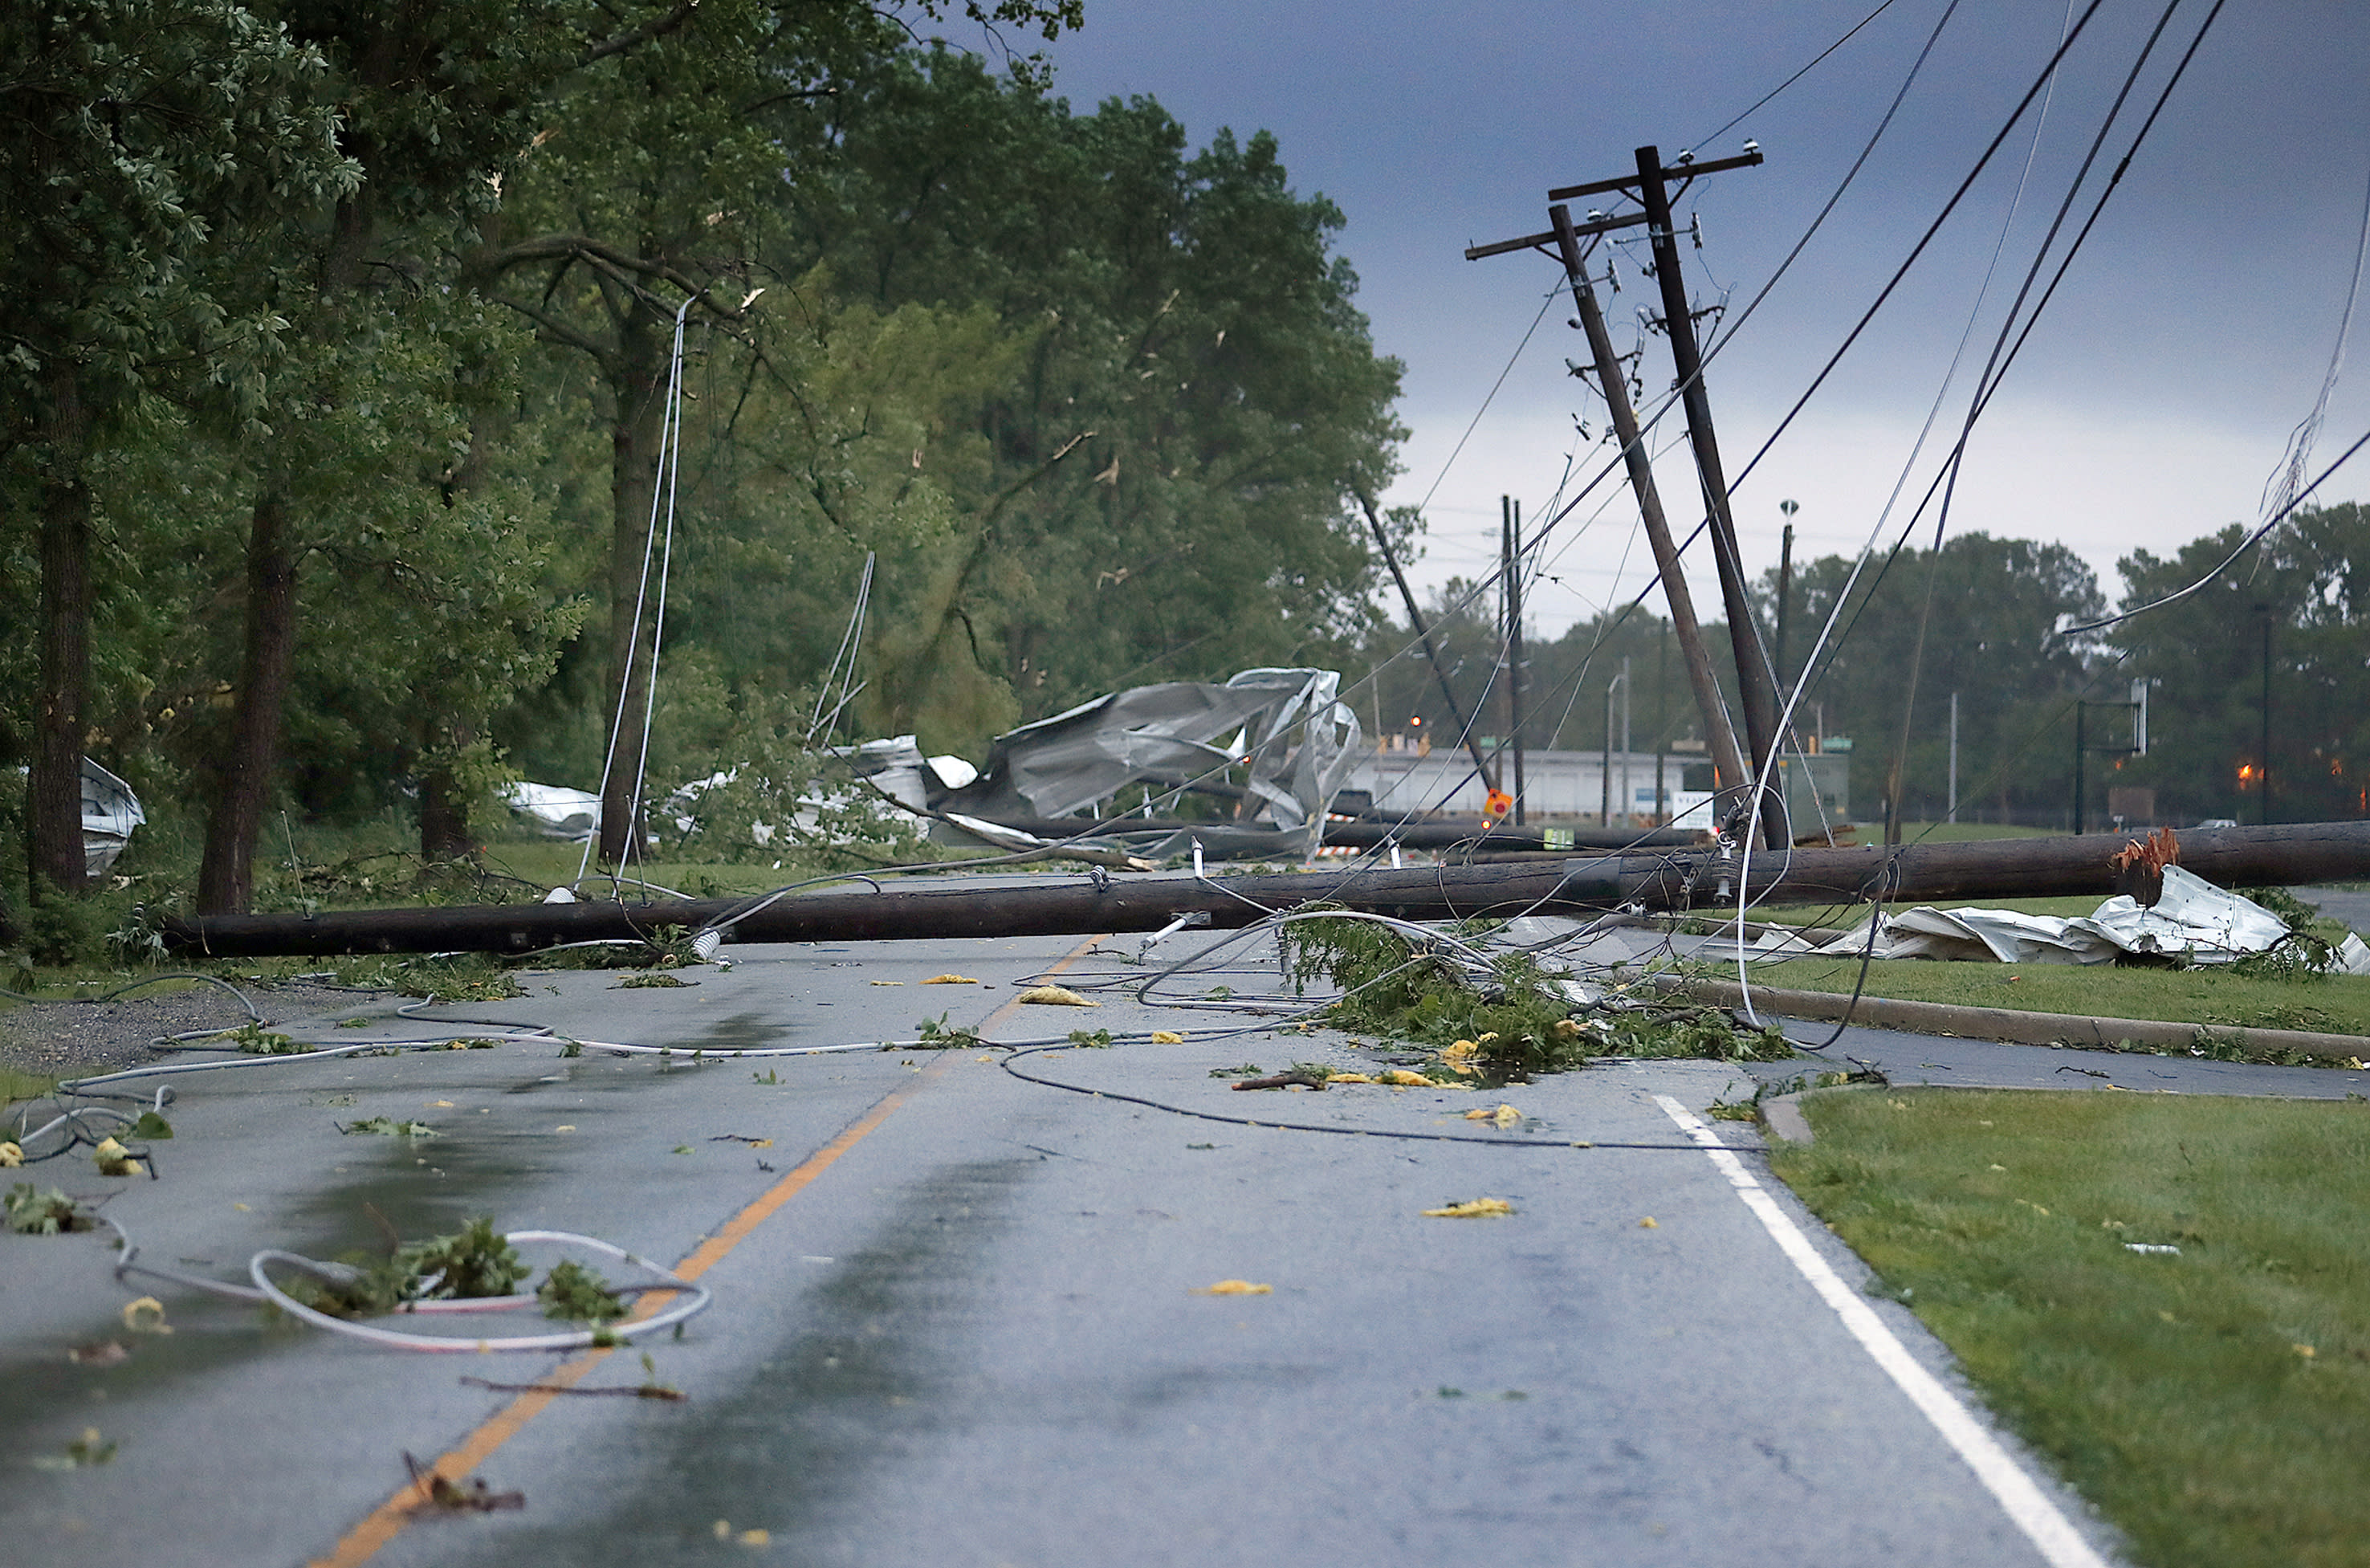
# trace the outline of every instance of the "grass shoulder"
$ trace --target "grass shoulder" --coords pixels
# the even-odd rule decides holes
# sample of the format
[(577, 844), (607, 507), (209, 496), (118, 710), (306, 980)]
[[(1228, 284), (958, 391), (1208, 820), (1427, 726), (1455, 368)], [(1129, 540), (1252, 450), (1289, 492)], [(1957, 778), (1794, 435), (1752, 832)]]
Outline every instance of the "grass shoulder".
[[(1863, 994), (1901, 999), (2088, 1017), (2133, 1018), (2224, 1028), (2265, 1028), (2370, 1036), (2370, 976), (2338, 975), (2296, 979), (2248, 976), (2219, 968), (2167, 969), (2112, 965), (1991, 964), (1894, 959), (1870, 963)], [(1755, 982), (1777, 988), (1848, 994), (1860, 980), (1858, 960), (1819, 958), (1754, 965)]]
[(2136, 1560), (2169, 1568), (2370, 1562), (2370, 1491), (2358, 1484), (2360, 1435), (2370, 1428), (2370, 1230), (2358, 1220), (2370, 1198), (2370, 1104), (2090, 1093), (1881, 1090), (1814, 1095), (1804, 1104), (1816, 1142), (1778, 1147), (1776, 1170), (1878, 1274), (1881, 1292), (1904, 1302), (1949, 1345), (1988, 1404), (2127, 1534)]

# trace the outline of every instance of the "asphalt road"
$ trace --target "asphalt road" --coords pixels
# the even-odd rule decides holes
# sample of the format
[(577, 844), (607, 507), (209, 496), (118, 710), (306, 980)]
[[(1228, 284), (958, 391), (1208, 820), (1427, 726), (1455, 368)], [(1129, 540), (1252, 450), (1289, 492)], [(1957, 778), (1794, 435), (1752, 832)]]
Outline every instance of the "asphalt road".
[[(1036, 1567), (1172, 1563), (2027, 1564), (2045, 1559), (1748, 1204), (1788, 1216), (1850, 1288), (1866, 1272), (1773, 1182), (1755, 1199), (1688, 1140), (1657, 1095), (1696, 1111), (1752, 1087), (1731, 1068), (1701, 1063), (1610, 1065), (1491, 1095), (1370, 1086), (1241, 1094), (1213, 1068), (1310, 1061), (1375, 1069), (1378, 1054), (1240, 1009), (1277, 983), (1271, 956), (1170, 985), (1179, 1007), (1101, 988), (1097, 1010), (1014, 1006), (1015, 981), (1069, 960), (1064, 981), (1097, 988), (1145, 972), (1051, 940), (748, 949), (684, 989), (620, 989), (613, 974), (543, 975), (529, 998), (454, 1014), (552, 1025), (581, 1037), (710, 1051), (908, 1037), (925, 1017), (1014, 1041), (1090, 1028), (1179, 1030), (1187, 1043), (1045, 1052), (1013, 1066), (1087, 1093), (1023, 1081), (991, 1050), (864, 1052), (764, 1062), (562, 1055), (553, 1043), (277, 1065), (183, 1078), (157, 1181), (108, 1181), (77, 1159), (29, 1172), (103, 1202), (151, 1259), (235, 1280), (267, 1246), (328, 1257), (493, 1214), (503, 1228), (583, 1230), (667, 1263), (701, 1257), (714, 1307), (647, 1354), (685, 1401), (490, 1393), (461, 1377), (628, 1388), (648, 1377), (634, 1349), (597, 1357), (418, 1355), (372, 1348), (169, 1286), (119, 1285), (103, 1237), (0, 1238), (0, 1557), (11, 1563), (567, 1563), (698, 1561)], [(443, 1516), (399, 1506), (407, 1452), (523, 1495), (523, 1508)], [(1860, 1297), (1916, 1365), (1950, 1381), (1947, 1356), (1904, 1310)], [(373, 1115), (428, 1121), (441, 1136), (414, 1141), (338, 1131)], [(109, 1464), (63, 1470), (58, 1456), (88, 1426), (120, 1446)], [(153, 1288), (175, 1332), (125, 1332), (123, 1302)], [(1432, 1218), (1421, 1211), (1488, 1195), (1513, 1205), (1505, 1218)], [(116, 1365), (75, 1364), (69, 1347), (129, 1345)], [(1341, 1129), (1354, 1136), (1201, 1119), (1182, 1112)], [(1504, 1101), (1522, 1115), (1504, 1130), (1463, 1114)], [(2080, 1502), (2041, 1487), (2102, 1551)], [(1260, 1295), (1200, 1295), (1224, 1279), (1271, 1286)], [(353, 1041), (418, 1031), (381, 1017)], [(922, 986), (949, 970), (995, 985)], [(1714, 1123), (1727, 1143), (1755, 1145), (1749, 1127)]]

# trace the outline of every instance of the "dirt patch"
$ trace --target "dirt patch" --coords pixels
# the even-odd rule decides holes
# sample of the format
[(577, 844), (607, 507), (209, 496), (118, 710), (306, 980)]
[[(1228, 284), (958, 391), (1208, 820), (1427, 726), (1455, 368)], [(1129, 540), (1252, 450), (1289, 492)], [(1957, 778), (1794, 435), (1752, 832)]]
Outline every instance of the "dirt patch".
[[(163, 1060), (165, 1055), (149, 1049), (150, 1041), (192, 1030), (234, 1027), (249, 1020), (237, 997), (215, 986), (191, 984), (157, 987), (106, 1002), (51, 1001), (22, 1003), (0, 1001), (0, 1066), (45, 1076), (116, 1069)], [(305, 984), (247, 984), (238, 987), (268, 1023), (346, 1012), (392, 999), (394, 993), (368, 992)]]

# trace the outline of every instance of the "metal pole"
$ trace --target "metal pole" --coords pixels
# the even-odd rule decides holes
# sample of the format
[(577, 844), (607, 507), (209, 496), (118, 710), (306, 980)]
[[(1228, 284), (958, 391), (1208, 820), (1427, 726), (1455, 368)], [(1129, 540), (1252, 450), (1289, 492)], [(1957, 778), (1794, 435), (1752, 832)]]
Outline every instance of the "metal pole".
[(1592, 352), (1600, 385), (1655, 559), (1671, 614), (1671, 631), (1679, 643), (1716, 776), (1716, 787), (1732, 790), (1752, 781), (1712, 671), (1681, 561), (1671, 536), (1643, 439), (1628, 398), (1626, 380), (1592, 285), (1587, 281), (1577, 237), (1566, 205), (1552, 206), (1550, 216), (1573, 298)]
[(1799, 510), (1798, 502), (1788, 499), (1779, 503), (1781, 513), (1789, 519), (1783, 528), (1778, 589), (1773, 658), (1775, 676), (1781, 697), (1789, 679), (1786, 655), (1790, 608), (1791, 555), (1794, 529), (1789, 518)]
[(2261, 803), (2260, 813), (2261, 824), (2269, 826), (2272, 820), (2271, 743), (2272, 724), (2272, 618), (2271, 606), (2267, 604), (2256, 606), (2263, 617), (2262, 624), (2261, 765), (2260, 771)]
[(1621, 797), (1624, 816), (1632, 815), (1634, 811), (1634, 794), (1631, 788), (1630, 755), (1632, 744), (1631, 722), (1633, 694), (1630, 656), (1624, 655), (1620, 678), (1622, 687), (1621, 773), (1622, 787)]
[(1524, 660), (1521, 587), (1522, 550), (1520, 501), (1511, 497), (1501, 498), (1505, 513), (1509, 663), (1507, 687), (1510, 736), (1513, 761), (1513, 822), (1520, 826), (1526, 821), (1525, 755), (1521, 698)]
[[(1701, 357), (1684, 282), (1659, 149), (1649, 144), (1635, 150), (1641, 199), (1691, 444), (1700, 478), (1733, 650), (1752, 764), (1756, 770), (1775, 768), (1777, 744), (1775, 681), (1754, 624), (1704, 380)], [(1784, 807), (1774, 796), (1764, 801), (1763, 828), (1769, 847), (1785, 847)]]
[(1669, 646), (1669, 627), (1666, 621), (1657, 644), (1655, 732), (1656, 742), (1653, 816), (1652, 825), (1660, 826), (1667, 823), (1670, 813), (1665, 790), (1664, 749), (1669, 740), (1667, 663)]
[(2087, 704), (2077, 698), (2075, 707), (2076, 721), (2072, 814), (2072, 831), (2077, 836), (2082, 833), (2084, 825), (2084, 786), (2085, 716)]
[(1605, 690), (1601, 774), (1601, 795), (1600, 824), (1609, 828), (1612, 821), (1612, 722), (1614, 692), (1623, 677), (1616, 675), (1608, 681)]
[(1954, 690), (1950, 695), (1950, 719), (1947, 821), (1953, 824), (1957, 823), (1957, 790), (1959, 766), (1959, 694)]
[(1469, 722), (1455, 697), (1432, 637), (1372, 500), (1362, 493), (1358, 499), (1368, 520), (1379, 549), (1396, 582), (1453, 721), (1459, 724), (1467, 749), (1484, 785), (1494, 790), (1496, 777), (1479, 750), (1477, 733), (1478, 709)]

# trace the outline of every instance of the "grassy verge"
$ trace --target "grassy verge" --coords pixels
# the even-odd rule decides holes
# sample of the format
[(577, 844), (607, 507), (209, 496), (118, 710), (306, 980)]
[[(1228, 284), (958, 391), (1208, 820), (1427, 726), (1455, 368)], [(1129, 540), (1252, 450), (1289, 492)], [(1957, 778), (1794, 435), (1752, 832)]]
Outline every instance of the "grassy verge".
[[(1897, 959), (1870, 963), (1865, 994), (1893, 998), (2082, 1016), (2145, 1019), (2213, 1026), (2282, 1029), (2370, 1036), (2370, 977), (2341, 975), (2305, 979), (2258, 978), (2211, 968), (2175, 970), (2105, 965), (1993, 964)], [(1780, 988), (1848, 994), (1859, 977), (1858, 961), (1817, 959), (1754, 966), (1757, 983)]]
[[(60, 1080), (55, 1077), (0, 1066), (0, 1107), (12, 1105), (15, 1101), (38, 1099), (50, 1093)], [(0, 1127), (0, 1136), (14, 1136), (13, 1133)]]
[[(1777, 1152), (1777, 1170), (1950, 1348), (1991, 1407), (2116, 1524), (2152, 1568), (2370, 1564), (2370, 1491), (2359, 1478), (2364, 1435), (2370, 1428), (2370, 1104), (1941, 1090), (1814, 1095), (1804, 1107), (1817, 1141)], [(2180, 1247), (2178, 1255), (2133, 1253), (2131, 1242)]]

